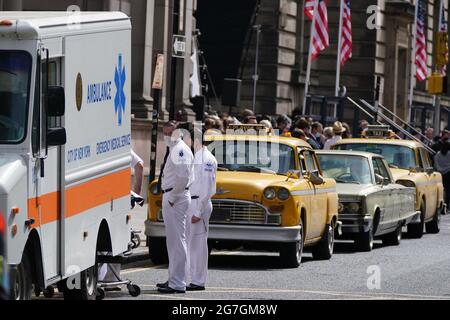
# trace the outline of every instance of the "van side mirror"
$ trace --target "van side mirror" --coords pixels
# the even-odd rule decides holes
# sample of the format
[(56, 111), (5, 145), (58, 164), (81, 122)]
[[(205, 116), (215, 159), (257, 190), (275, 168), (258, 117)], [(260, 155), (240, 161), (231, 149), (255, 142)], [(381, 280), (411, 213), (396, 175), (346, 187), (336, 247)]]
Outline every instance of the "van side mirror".
[(50, 117), (59, 117), (64, 115), (65, 113), (65, 92), (64, 87), (58, 86), (49, 86), (48, 91), (48, 103), (47, 116)]
[(47, 142), (48, 146), (58, 146), (65, 145), (66, 143), (66, 132), (65, 128), (50, 128), (48, 129), (47, 138)]

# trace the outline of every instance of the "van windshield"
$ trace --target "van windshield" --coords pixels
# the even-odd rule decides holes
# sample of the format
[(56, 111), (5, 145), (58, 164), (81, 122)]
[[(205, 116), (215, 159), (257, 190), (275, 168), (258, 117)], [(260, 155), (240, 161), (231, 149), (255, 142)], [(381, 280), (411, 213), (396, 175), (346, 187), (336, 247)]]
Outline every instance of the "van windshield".
[(27, 106), (29, 99), (29, 94), (32, 60), (30, 55), (24, 51), (0, 51), (0, 144), (14, 144), (21, 143), (25, 137), (27, 118)]

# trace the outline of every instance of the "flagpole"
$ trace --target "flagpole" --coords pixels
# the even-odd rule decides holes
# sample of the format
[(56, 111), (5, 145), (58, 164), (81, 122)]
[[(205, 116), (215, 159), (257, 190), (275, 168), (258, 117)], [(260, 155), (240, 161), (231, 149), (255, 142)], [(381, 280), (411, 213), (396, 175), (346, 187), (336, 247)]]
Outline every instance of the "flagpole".
[(335, 97), (336, 96), (338, 96), (339, 92), (340, 79), (341, 63), (340, 64), (341, 57), (342, 37), (343, 21), (344, 5), (344, 1), (346, 0), (340, 0), (340, 16), (339, 29), (338, 44), (337, 53), (336, 74)]
[(417, 30), (417, 25), (418, 9), (419, 7), (417, 2), (422, 0), (417, 0), (415, 6), (415, 14), (413, 28), (413, 40), (412, 44), (411, 63), (410, 86), (409, 90), (408, 109), (408, 115), (407, 122), (410, 123), (411, 121), (412, 106), (413, 102), (414, 80), (416, 71), (416, 52)]
[[(342, 37), (343, 25), (344, 5), (344, 1), (346, 0), (340, 0), (340, 16), (339, 27), (338, 44), (337, 53), (336, 74), (335, 94), (336, 98), (339, 94), (340, 83), (341, 63), (341, 59)], [(335, 103), (334, 107), (333, 114), (336, 119), (337, 113), (337, 106)]]
[(311, 67), (312, 59), (313, 39), (313, 35), (315, 31), (316, 11), (317, 13), (319, 2), (319, 0), (316, 0), (315, 2), (313, 14), (313, 18), (310, 32), (308, 60), (307, 67), (307, 71), (305, 83), (305, 88), (303, 104), (302, 113), (304, 116), (306, 112), (306, 104), (310, 81)]

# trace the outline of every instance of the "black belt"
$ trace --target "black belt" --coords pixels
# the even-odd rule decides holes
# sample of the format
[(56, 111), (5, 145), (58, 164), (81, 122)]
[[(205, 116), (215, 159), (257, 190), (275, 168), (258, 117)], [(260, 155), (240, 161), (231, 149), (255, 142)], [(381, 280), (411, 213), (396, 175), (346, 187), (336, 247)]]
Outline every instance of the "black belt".
[[(170, 189), (162, 190), (163, 195), (164, 194), (167, 193), (173, 190), (173, 188), (168, 188)], [(189, 190), (189, 188), (185, 188), (185, 190)]]
[(191, 199), (194, 200), (201, 198), (198, 196), (191, 196)]

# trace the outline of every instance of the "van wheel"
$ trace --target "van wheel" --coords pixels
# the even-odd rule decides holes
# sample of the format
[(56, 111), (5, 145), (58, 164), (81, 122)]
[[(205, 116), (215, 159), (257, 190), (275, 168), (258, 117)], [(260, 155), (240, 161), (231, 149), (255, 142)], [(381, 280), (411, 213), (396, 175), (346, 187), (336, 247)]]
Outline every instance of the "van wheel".
[(400, 224), (395, 231), (385, 235), (382, 238), (383, 245), (388, 246), (396, 246), (400, 245), (401, 240), (402, 236), (402, 227)]
[[(64, 300), (96, 300), (97, 290), (97, 283), (98, 269), (96, 264), (84, 271), (74, 276), (79, 277), (79, 281), (74, 281), (75, 284), (79, 284), (81, 288), (77, 288), (71, 289), (66, 286), (63, 290), (64, 294)], [(62, 281), (67, 281), (66, 279)]]
[(148, 242), (149, 252), (150, 258), (155, 265), (167, 264), (168, 262), (168, 256), (166, 243), (166, 239), (164, 238), (157, 238), (149, 237), (149, 244)]
[(333, 253), (334, 245), (334, 230), (333, 225), (326, 225), (325, 231), (324, 235), (322, 239), (318, 244), (313, 247), (312, 252), (313, 259), (318, 260), (327, 260), (331, 259)]
[(355, 244), (358, 251), (367, 252), (368, 252), (372, 251), (374, 238), (372, 226), (369, 230), (369, 231), (358, 234), (356, 238), (355, 239)]
[(280, 257), (281, 263), (284, 267), (289, 268), (297, 268), (301, 263), (304, 244), (304, 232), (303, 226), (304, 225), (300, 224), (300, 230), (299, 235), (300, 239), (298, 241), (289, 243), (282, 244), (282, 246), (280, 249)]
[(426, 233), (432, 234), (436, 234), (440, 232), (439, 224), (440, 222), (440, 215), (441, 209), (437, 209), (432, 221), (429, 222), (425, 224), (425, 227)]
[(425, 213), (425, 206), (424, 202), (422, 202), (420, 208), (420, 213), (421, 211), (420, 218), (420, 222), (418, 223), (411, 224), (413, 223), (411, 223), (407, 225), (407, 232), (408, 238), (417, 239), (422, 238), (423, 234), (424, 225)]
[(12, 270), (10, 274), (11, 294), (11, 298), (15, 300), (31, 300), (33, 288), (32, 284), (31, 269), (31, 265), (28, 250), (25, 250), (21, 262), (16, 269)]

